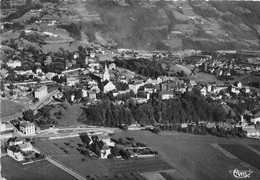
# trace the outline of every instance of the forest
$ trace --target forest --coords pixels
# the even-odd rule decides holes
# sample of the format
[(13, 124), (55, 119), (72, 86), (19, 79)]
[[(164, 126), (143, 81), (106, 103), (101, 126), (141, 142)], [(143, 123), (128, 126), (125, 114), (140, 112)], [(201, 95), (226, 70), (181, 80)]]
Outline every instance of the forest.
[(150, 60), (146, 59), (136, 59), (124, 60), (120, 60), (115, 58), (115, 60), (114, 62), (117, 66), (125, 68), (135, 72), (139, 74), (147, 77), (156, 78), (159, 76), (163, 76), (168, 74), (167, 72), (162, 66), (160, 62)]
[(136, 122), (142, 125), (147, 125), (159, 123), (164, 124), (168, 124), (188, 122), (197, 122), (202, 120), (207, 121), (212, 121), (216, 122), (223, 121), (227, 118), (225, 113), (221, 107), (214, 102), (207, 100), (202, 96), (194, 92), (188, 92), (174, 99), (162, 100), (157, 98), (153, 98), (146, 103), (142, 104), (138, 104), (134, 98), (131, 98), (123, 104), (115, 104), (108, 100), (103, 101), (95, 105), (91, 105), (87, 107), (83, 110), (83, 113), (79, 116), (78, 121), (88, 124), (93, 125), (101, 125), (115, 127), (119, 125), (125, 124), (129, 125)]

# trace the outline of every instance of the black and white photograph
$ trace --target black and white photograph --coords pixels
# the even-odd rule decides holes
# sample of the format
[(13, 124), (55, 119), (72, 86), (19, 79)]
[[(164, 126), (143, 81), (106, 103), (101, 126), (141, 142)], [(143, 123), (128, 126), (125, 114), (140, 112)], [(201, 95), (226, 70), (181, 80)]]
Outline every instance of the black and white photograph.
[(0, 120), (1, 145), (0, 154), (0, 180), (240, 180), (260, 180), (260, 0), (229, 0), (0, 0)]

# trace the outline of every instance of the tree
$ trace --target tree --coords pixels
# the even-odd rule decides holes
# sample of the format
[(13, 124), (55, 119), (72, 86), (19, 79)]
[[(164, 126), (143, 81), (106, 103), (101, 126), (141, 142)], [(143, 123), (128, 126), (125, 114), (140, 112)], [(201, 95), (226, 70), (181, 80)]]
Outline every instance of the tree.
[(27, 121), (34, 122), (35, 120), (34, 114), (33, 110), (30, 109), (24, 112), (23, 113), (23, 118)]

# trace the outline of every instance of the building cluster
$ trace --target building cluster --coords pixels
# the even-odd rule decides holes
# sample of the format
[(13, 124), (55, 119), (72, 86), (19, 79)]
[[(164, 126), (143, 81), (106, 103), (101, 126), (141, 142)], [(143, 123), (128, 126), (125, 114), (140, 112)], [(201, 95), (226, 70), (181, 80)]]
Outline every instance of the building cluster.
[(10, 138), (7, 142), (7, 148), (6, 146), (7, 151), (7, 155), (14, 159), (15, 160), (22, 163), (22, 164), (26, 164), (31, 163), (35, 161), (43, 160), (45, 157), (45, 156), (33, 148), (32, 144), (29, 142), (25, 141), (25, 140), (20, 138), (14, 137), (15, 138)]

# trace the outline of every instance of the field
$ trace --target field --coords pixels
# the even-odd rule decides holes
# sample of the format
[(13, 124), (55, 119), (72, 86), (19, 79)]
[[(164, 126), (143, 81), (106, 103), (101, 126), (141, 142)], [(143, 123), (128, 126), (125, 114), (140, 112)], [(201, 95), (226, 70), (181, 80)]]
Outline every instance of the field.
[(162, 170), (168, 170), (173, 168), (164, 161), (157, 157), (137, 159), (123, 160), (119, 159), (109, 160), (103, 160), (91, 159), (83, 155), (77, 150), (82, 142), (78, 136), (73, 138), (59, 139), (55, 140), (41, 141), (36, 141), (35, 146), (41, 151), (47, 153), (59, 161), (67, 165), (73, 169), (86, 176), (93, 176), (100, 177), (107, 176), (111, 177), (117, 174), (122, 174), (157, 171)]
[[(159, 152), (160, 157), (170, 165), (177, 171), (183, 175), (188, 179), (198, 180), (205, 179), (235, 179), (231, 173), (229, 173), (230, 170), (239, 169), (247, 169), (239, 163), (243, 162), (239, 159), (231, 159), (218, 150), (211, 146), (212, 143), (223, 144), (256, 144), (260, 142), (248, 139), (227, 139), (215, 137), (210, 135), (200, 136), (199, 135), (195, 136), (194, 135), (174, 132), (163, 132), (158, 135), (145, 131), (127, 131), (115, 134), (115, 138), (134, 137), (135, 140), (139, 142), (143, 142), (153, 149)], [(250, 179), (259, 179), (260, 176), (256, 174), (252, 174)], [(243, 151), (245, 156), (247, 156), (248, 151)]]
[(73, 169), (84, 175), (111, 175), (111, 174), (103, 165), (100, 160), (94, 160), (87, 158), (78, 151), (77, 149), (82, 142), (80, 138), (79, 137), (75, 137), (73, 138), (59, 139), (55, 140), (41, 141), (36, 142), (35, 146), (42, 151), (49, 154), (50, 155), (56, 159), (67, 165)]
[(31, 164), (23, 165), (20, 164), (11, 158), (7, 156), (1, 158), (2, 170), (1, 172), (3, 177), (9, 180), (51, 180), (74, 180), (76, 179), (62, 170), (46, 161), (36, 162)]
[(15, 113), (21, 112), (24, 106), (15, 102), (8, 100), (4, 99), (0, 99), (1, 103), (1, 117), (4, 117), (12, 115), (13, 114), (17, 114)]
[(250, 144), (251, 147), (252, 145), (252, 147), (260, 152), (260, 144)]
[(230, 144), (232, 145), (224, 144), (220, 144), (220, 146), (224, 148), (224, 149), (228, 151), (243, 161), (248, 163), (253, 166), (259, 169), (260, 171), (260, 156), (255, 153), (252, 151), (246, 148), (245, 146), (241, 145), (236, 145)]
[(118, 159), (112, 160), (107, 160), (103, 161), (103, 163), (111, 172), (116, 173), (122, 173), (141, 172), (145, 172), (156, 171), (172, 169), (172, 167), (168, 164), (159, 158), (155, 157), (156, 158), (133, 159), (127, 160), (116, 160)]
[[(58, 123), (57, 126), (65, 126), (80, 125), (81, 123), (77, 121), (78, 117), (81, 115), (82, 111), (81, 107), (84, 107), (81, 105), (71, 105), (68, 103), (67, 102), (64, 106), (59, 104), (54, 105), (50, 112), (51, 115), (50, 116), (51, 118), (57, 120)], [(58, 113), (61, 112), (61, 114), (60, 118), (56, 118), (59, 116), (55, 116), (55, 113)], [(66, 107), (66, 108), (63, 107), (67, 106)]]

